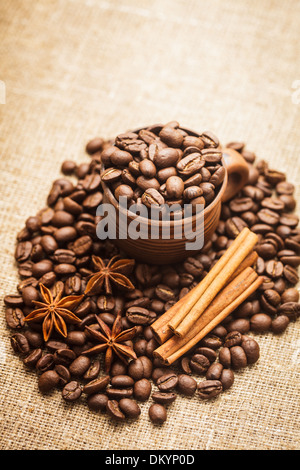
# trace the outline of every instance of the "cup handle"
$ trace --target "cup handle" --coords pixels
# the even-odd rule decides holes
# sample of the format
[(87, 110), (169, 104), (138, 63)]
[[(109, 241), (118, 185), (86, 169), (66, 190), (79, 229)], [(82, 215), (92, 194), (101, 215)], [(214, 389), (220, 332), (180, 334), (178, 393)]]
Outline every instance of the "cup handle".
[(226, 188), (222, 200), (223, 202), (227, 201), (236, 195), (248, 181), (249, 173), (249, 169), (248, 164), (241, 154), (230, 148), (222, 149), (223, 157), (227, 171), (228, 177), (227, 187)]

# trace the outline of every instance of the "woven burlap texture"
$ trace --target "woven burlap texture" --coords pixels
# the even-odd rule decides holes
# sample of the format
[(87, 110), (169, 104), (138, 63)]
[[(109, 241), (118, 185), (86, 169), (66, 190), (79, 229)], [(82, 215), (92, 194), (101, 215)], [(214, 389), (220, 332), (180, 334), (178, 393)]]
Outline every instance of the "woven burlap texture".
[(262, 159), (267, 160), (271, 167), (286, 172), (289, 181), (295, 184), (298, 201), (300, 170), (299, 160), (300, 98), (298, 91), (300, 46), (299, 37), (300, 5), (297, 0), (278, 1), (274, 0), (151, 0), (41, 0), (37, 2), (3, 0), (0, 6), (0, 55), (1, 117), (0, 148), (1, 162), (0, 241), (1, 259), (0, 282), (1, 299), (0, 396), (0, 449), (79, 450), (83, 449), (242, 450), (251, 449), (282, 450), (299, 448), (299, 373), (300, 348), (299, 323), (291, 323), (285, 333), (279, 336), (268, 334), (255, 335), (261, 349), (261, 357), (256, 364), (236, 374), (233, 387), (212, 401), (180, 397), (169, 407), (168, 420), (162, 427), (152, 425), (148, 417), (149, 402), (143, 404), (141, 417), (133, 423), (114, 423), (103, 414), (90, 412), (84, 402), (70, 405), (64, 402), (59, 391), (43, 396), (38, 391), (36, 373), (28, 370), (12, 351), (9, 332), (4, 317), (3, 295), (16, 292), (18, 276), (14, 261), (15, 237), (28, 217), (44, 207), (52, 181), (59, 177), (61, 164), (66, 158), (81, 162), (89, 160), (84, 151), (86, 141), (96, 135), (111, 137), (126, 130), (176, 119), (184, 126), (199, 131), (210, 129), (218, 135), (222, 143), (240, 139)]

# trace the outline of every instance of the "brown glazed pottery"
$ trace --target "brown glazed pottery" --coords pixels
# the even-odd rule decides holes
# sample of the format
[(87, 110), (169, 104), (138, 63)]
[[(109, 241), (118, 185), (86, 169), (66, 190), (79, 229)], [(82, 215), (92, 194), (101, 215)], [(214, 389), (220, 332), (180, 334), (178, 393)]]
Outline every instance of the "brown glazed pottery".
[[(113, 205), (115, 209), (115, 216), (109, 215), (107, 219), (110, 224), (116, 223), (116, 238), (114, 241), (119, 248), (130, 257), (142, 262), (153, 264), (170, 264), (179, 262), (196, 253), (201, 249), (201, 246), (192, 250), (190, 245), (193, 240), (201, 240), (203, 245), (208, 242), (215, 231), (219, 221), (221, 210), (221, 203), (230, 199), (239, 192), (241, 188), (245, 185), (248, 179), (248, 165), (244, 158), (236, 151), (230, 148), (221, 149), (223, 154), (222, 162), (227, 171), (223, 182), (215, 198), (204, 210), (202, 215), (196, 214), (186, 219), (165, 221), (158, 220), (154, 221), (144, 217), (140, 217), (140, 225), (142, 233), (148, 232), (151, 221), (151, 226), (155, 224), (159, 234), (158, 238), (140, 238), (134, 239), (129, 237), (127, 229), (131, 222), (137, 218), (135, 214), (120, 205), (107, 185), (102, 180), (102, 185), (104, 194), (103, 203), (109, 203)], [(119, 217), (120, 213), (127, 219), (127, 227), (121, 224), (121, 229), (119, 234)], [(176, 227), (184, 234), (181, 238), (175, 238)], [(163, 233), (164, 228), (169, 230), (170, 235), (167, 239)], [(196, 136), (200, 135), (188, 129), (183, 129), (191, 135)], [(188, 222), (188, 228), (183, 229), (182, 225)], [(201, 222), (198, 221), (201, 216)]]

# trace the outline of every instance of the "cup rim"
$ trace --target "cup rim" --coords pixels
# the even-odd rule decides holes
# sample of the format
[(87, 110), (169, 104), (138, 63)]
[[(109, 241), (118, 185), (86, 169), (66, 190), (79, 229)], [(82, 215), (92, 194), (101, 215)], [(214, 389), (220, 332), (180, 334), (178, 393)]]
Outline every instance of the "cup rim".
[[(135, 214), (128, 209), (121, 206), (106, 183), (101, 180), (101, 184), (104, 192), (108, 199), (111, 204), (120, 212), (133, 220), (138, 217), (142, 219), (146, 222), (152, 225), (162, 227), (171, 224), (172, 226), (181, 225), (183, 220), (188, 221), (192, 220), (196, 220), (197, 216), (202, 215), (202, 211), (198, 214), (194, 214), (188, 217), (184, 218), (166, 221), (162, 220), (154, 220), (147, 218), (143, 216), (139, 216)], [(207, 213), (209, 212), (221, 201), (227, 186), (228, 180), (228, 174), (223, 155), (221, 160), (223, 165), (225, 169), (225, 176), (221, 186), (217, 195), (214, 199), (209, 205), (204, 208), (203, 214), (204, 218)], [(200, 137), (200, 134), (187, 128), (179, 127), (183, 130), (187, 132), (196, 137)], [(135, 130), (129, 132), (139, 132), (140, 130), (157, 127), (164, 127), (160, 124), (144, 127)], [(101, 161), (101, 172), (105, 169), (104, 165)]]

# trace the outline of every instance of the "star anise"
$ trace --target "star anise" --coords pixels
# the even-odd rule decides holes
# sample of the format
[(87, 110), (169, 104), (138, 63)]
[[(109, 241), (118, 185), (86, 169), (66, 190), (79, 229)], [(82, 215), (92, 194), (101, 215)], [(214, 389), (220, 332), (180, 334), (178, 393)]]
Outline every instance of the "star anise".
[(137, 327), (135, 327), (122, 331), (121, 318), (121, 314), (118, 313), (111, 329), (101, 319), (98, 315), (95, 315), (97, 321), (100, 327), (102, 332), (87, 326), (85, 328), (89, 333), (93, 339), (100, 343), (89, 349), (83, 352), (83, 354), (91, 355), (100, 353), (106, 350), (105, 357), (105, 370), (107, 374), (111, 368), (114, 352), (119, 358), (119, 359), (126, 363), (131, 359), (136, 359), (137, 357), (133, 349), (127, 344), (125, 342), (132, 339), (137, 334)]
[(135, 264), (134, 260), (128, 259), (119, 259), (119, 256), (112, 257), (106, 265), (102, 259), (102, 258), (93, 255), (92, 257), (93, 263), (97, 271), (95, 274), (91, 274), (85, 290), (85, 294), (93, 295), (100, 293), (103, 287), (108, 295), (112, 293), (112, 283), (117, 287), (127, 290), (134, 290), (134, 286), (127, 276), (132, 270)]
[(36, 322), (43, 321), (42, 330), (45, 343), (49, 339), (54, 329), (65, 338), (67, 335), (67, 328), (66, 323), (77, 324), (82, 321), (71, 311), (79, 305), (84, 296), (84, 295), (77, 296), (73, 295), (62, 298), (62, 290), (59, 291), (54, 299), (50, 290), (42, 284), (40, 284), (40, 291), (44, 302), (34, 301), (34, 304), (39, 307), (28, 314), (25, 318), (25, 322)]

